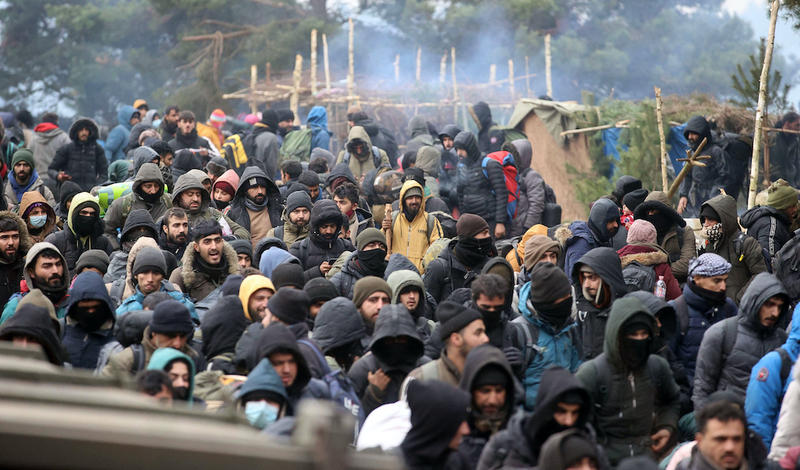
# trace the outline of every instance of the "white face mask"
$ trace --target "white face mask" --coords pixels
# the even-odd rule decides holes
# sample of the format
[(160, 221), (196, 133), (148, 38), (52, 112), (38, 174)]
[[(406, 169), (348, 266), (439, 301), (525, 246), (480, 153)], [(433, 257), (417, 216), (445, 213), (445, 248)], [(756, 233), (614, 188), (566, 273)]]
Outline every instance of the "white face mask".
[(46, 224), (47, 220), (47, 216), (46, 214), (44, 215), (40, 215), (30, 216), (29, 220), (32, 227), (36, 228), (40, 228), (44, 226)]
[(263, 429), (277, 420), (279, 411), (277, 407), (265, 401), (250, 401), (245, 406), (245, 414), (251, 425), (259, 429)]

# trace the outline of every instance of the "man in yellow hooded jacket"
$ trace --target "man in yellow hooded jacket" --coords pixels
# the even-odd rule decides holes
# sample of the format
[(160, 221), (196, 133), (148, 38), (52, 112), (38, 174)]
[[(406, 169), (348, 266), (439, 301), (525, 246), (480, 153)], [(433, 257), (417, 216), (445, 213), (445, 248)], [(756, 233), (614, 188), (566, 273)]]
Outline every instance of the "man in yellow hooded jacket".
[(111, 255), (113, 251), (111, 244), (104, 235), (104, 224), (100, 216), (100, 208), (97, 198), (86, 192), (82, 192), (74, 196), (69, 209), (66, 227), (61, 231), (52, 233), (46, 237), (45, 241), (49, 242), (56, 246), (65, 259), (70, 272), (74, 271), (78, 258), (86, 251), (92, 249), (100, 249)]
[(399, 253), (408, 258), (422, 274), (422, 260), (429, 246), (438, 239), (442, 237), (442, 228), (438, 220), (432, 215), (425, 211), (424, 189), (417, 181), (407, 180), (403, 185), (400, 192), (401, 209), (393, 217), (385, 217), (382, 224), (384, 230), (392, 229), (392, 240), (390, 254)]

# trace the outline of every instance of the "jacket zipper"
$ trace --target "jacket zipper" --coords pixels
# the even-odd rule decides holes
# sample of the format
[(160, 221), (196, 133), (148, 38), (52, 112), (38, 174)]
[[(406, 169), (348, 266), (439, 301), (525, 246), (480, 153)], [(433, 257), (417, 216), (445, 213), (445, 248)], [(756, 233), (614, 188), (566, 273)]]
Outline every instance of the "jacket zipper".
[[(636, 389), (635, 378), (633, 372), (629, 372), (628, 376), (628, 380), (631, 386), (632, 394), (632, 409), (636, 409), (637, 405), (636, 396)], [(634, 456), (634, 450), (632, 445), (629, 445), (630, 456)]]

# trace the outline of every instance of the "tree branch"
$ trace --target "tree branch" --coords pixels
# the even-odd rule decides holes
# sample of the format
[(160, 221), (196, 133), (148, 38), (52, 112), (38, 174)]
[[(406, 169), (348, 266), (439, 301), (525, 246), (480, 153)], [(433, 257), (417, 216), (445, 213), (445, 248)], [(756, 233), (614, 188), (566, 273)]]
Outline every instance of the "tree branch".
[(285, 4), (275, 0), (249, 0), (255, 3), (276, 8), (286, 9), (287, 10), (292, 11), (302, 16), (306, 16), (307, 11), (298, 6), (294, 5)]

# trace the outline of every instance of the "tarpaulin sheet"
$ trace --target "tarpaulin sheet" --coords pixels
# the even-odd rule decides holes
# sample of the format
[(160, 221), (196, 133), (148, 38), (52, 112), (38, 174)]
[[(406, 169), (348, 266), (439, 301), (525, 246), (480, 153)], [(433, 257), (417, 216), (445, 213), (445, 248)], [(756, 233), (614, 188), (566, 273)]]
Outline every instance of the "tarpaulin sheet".
[(678, 161), (679, 158), (686, 158), (686, 150), (690, 148), (688, 143), (683, 134), (686, 124), (681, 124), (683, 125), (672, 127), (670, 130), (666, 140), (670, 148), (669, 149), (668, 154), (675, 172), (678, 173), (682, 169), (685, 162)]
[(558, 102), (546, 100), (532, 99), (522, 99), (516, 106), (506, 126), (515, 129), (532, 111), (542, 120), (546, 128), (556, 142), (565, 145), (567, 141), (567, 137), (561, 137), (561, 132), (577, 128), (577, 123), (573, 116), (575, 112), (584, 111), (589, 109), (588, 107), (575, 103)]

